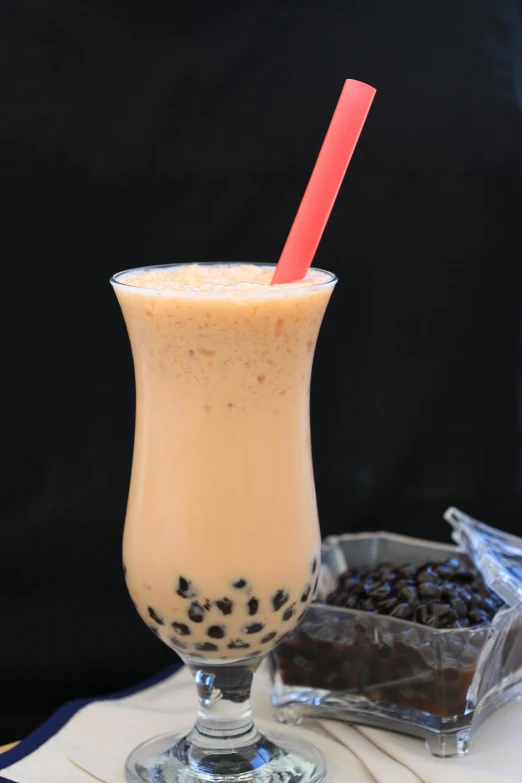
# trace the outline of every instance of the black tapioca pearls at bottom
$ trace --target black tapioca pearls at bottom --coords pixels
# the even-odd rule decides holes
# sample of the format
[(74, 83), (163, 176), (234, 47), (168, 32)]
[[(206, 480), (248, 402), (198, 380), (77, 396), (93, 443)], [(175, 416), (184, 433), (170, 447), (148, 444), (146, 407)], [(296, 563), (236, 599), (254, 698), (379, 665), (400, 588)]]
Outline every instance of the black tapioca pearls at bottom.
[(170, 645), (176, 649), (182, 650), (186, 650), (187, 648), (187, 644), (177, 637), (170, 636), (168, 641)]
[(239, 639), (235, 640), (233, 640), (228, 643), (227, 648), (230, 649), (246, 649), (250, 648), (250, 644), (249, 643)]
[(308, 599), (310, 595), (311, 589), (311, 585), (307, 584), (301, 596), (301, 602), (305, 603)]
[(202, 623), (205, 611), (203, 606), (196, 602), (193, 602), (190, 607), (188, 611), (188, 616), (191, 621), (197, 623)]
[(176, 591), (177, 595), (183, 598), (191, 598), (196, 597), (197, 594), (192, 585), (191, 581), (182, 576), (179, 576), (178, 583)]
[(243, 632), (249, 635), (258, 633), (264, 629), (264, 624), (259, 622), (255, 623), (251, 623), (244, 626)]
[(214, 652), (218, 650), (218, 645), (208, 642), (203, 642), (201, 643), (197, 643), (195, 648), (199, 651), (206, 652)]
[(154, 608), (148, 605), (147, 610), (150, 618), (155, 621), (158, 625), (164, 625), (164, 620)]
[(186, 636), (190, 635), (191, 632), (189, 627), (184, 623), (182, 623), (174, 621), (172, 624), (173, 629), (181, 636)]
[(289, 595), (284, 589), (280, 589), (273, 595), (271, 600), (274, 611), (278, 611), (283, 605), (287, 603), (289, 599)]
[(252, 616), (256, 614), (258, 612), (259, 606), (259, 601), (257, 598), (253, 597), (247, 603), (247, 608), (248, 614)]
[(278, 632), (274, 631), (267, 634), (261, 638), (261, 643), (266, 644), (264, 643), (268, 643), (271, 641), (277, 636), (277, 633)]
[(233, 612), (234, 603), (230, 598), (224, 597), (225, 598), (215, 601), (216, 605), (223, 615), (229, 615)]
[(283, 621), (287, 621), (291, 619), (295, 613), (295, 609), (294, 605), (292, 605), (286, 609), (283, 613), (282, 615), (282, 619)]
[(219, 639), (224, 638), (226, 631), (226, 627), (219, 625), (212, 625), (207, 630), (207, 634), (210, 638)]
[(243, 578), (241, 578), (232, 583), (232, 587), (239, 590), (243, 589), (247, 587), (247, 582), (248, 581)]

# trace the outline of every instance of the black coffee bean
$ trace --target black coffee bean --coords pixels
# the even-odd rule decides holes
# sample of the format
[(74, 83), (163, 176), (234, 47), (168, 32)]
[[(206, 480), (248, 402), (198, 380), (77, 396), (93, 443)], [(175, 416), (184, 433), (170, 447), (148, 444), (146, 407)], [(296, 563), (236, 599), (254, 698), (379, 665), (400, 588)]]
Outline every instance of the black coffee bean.
[(417, 591), (414, 586), (409, 586), (403, 588), (398, 594), (399, 601), (408, 603), (409, 604), (413, 604), (417, 602), (418, 598)]
[(153, 607), (149, 606), (146, 608), (148, 609), (148, 613), (151, 619), (152, 619), (159, 625), (164, 625), (164, 621), (162, 617), (157, 613)]
[(149, 629), (158, 637), (159, 637), (159, 631), (157, 627), (156, 626), (148, 625)]
[(265, 624), (261, 623), (257, 622), (258, 623), (251, 623), (244, 626), (243, 631), (248, 635), (257, 633), (263, 630)]
[(247, 583), (246, 579), (241, 578), (231, 584), (236, 589), (242, 589), (246, 587)]
[(466, 617), (461, 617), (454, 622), (454, 627), (459, 628), (469, 627), (470, 626), (470, 622), (468, 618)]
[(494, 600), (495, 599), (491, 597), (487, 597), (483, 599), (483, 608), (487, 611), (492, 614), (496, 613), (500, 607), (499, 602)]
[(461, 568), (455, 573), (453, 578), (459, 581), (468, 583), (474, 581), (475, 576), (474, 572), (470, 569), (465, 568)]
[(429, 607), (430, 614), (435, 617), (443, 617), (447, 615), (450, 609), (450, 608), (447, 604), (431, 603)]
[(198, 602), (193, 602), (190, 607), (188, 611), (188, 616), (191, 621), (196, 623), (200, 623), (203, 621), (204, 613), (204, 609)]
[(278, 632), (272, 631), (261, 638), (261, 643), (267, 643), (271, 641), (276, 637), (277, 633)]
[(385, 614), (389, 614), (396, 606), (398, 602), (396, 598), (393, 597), (382, 601), (377, 604), (377, 608), (379, 612)]
[(460, 589), (457, 595), (469, 605), (473, 596), (471, 592), (465, 587), (461, 589)]
[(419, 584), (418, 589), (418, 593), (421, 598), (427, 598), (436, 600), (441, 598), (442, 592), (440, 587), (430, 582), (424, 582)]
[(180, 575), (178, 582), (178, 586), (176, 592), (180, 597), (185, 598), (192, 598), (196, 596), (196, 591), (192, 587), (191, 582), (184, 577)]
[(417, 606), (416, 605), (414, 614), (416, 623), (424, 624), (427, 622), (429, 615), (428, 608), (425, 604), (421, 604)]
[(436, 573), (443, 579), (448, 579), (454, 574), (455, 570), (446, 564), (441, 564), (435, 568)]
[(390, 613), (390, 615), (398, 619), (408, 619), (412, 617), (413, 613), (413, 608), (409, 604), (405, 603), (399, 603)]
[(272, 600), (273, 611), (278, 611), (289, 599), (289, 594), (281, 588), (273, 595)]
[(252, 598), (248, 601), (247, 606), (248, 614), (251, 615), (255, 615), (257, 612), (259, 607), (259, 603), (258, 599), (254, 598)]
[(229, 615), (232, 613), (234, 604), (233, 601), (226, 597), (216, 601), (216, 605), (223, 615)]
[(215, 626), (210, 626), (207, 630), (207, 635), (212, 638), (219, 639), (224, 638), (226, 630), (223, 626), (217, 625), (213, 625)]
[(421, 572), (417, 575), (416, 580), (418, 585), (426, 583), (430, 583), (434, 584), (440, 581), (439, 575), (435, 571), (428, 569)]
[(395, 582), (393, 586), (393, 591), (398, 594), (401, 590), (411, 586), (416, 583), (411, 579), (401, 578)]
[(184, 650), (187, 648), (187, 644), (176, 637), (169, 637), (169, 642), (174, 648)]
[(391, 588), (388, 583), (384, 583), (372, 589), (369, 593), (369, 597), (375, 600), (385, 599), (391, 592)]
[(397, 574), (402, 578), (407, 579), (412, 577), (415, 575), (417, 568), (412, 564), (405, 564), (397, 569)]
[(454, 597), (456, 595), (454, 587), (446, 582), (442, 584), (441, 600), (444, 602), (450, 602)]
[(248, 649), (250, 646), (250, 644), (242, 640), (238, 639), (237, 640), (233, 640), (229, 642), (227, 646), (229, 650), (230, 649)]
[(212, 643), (207, 642), (203, 642), (201, 643), (197, 643), (196, 645), (196, 649), (200, 651), (204, 651), (213, 652), (218, 650), (219, 649), (217, 645)]
[(283, 621), (287, 621), (291, 619), (294, 614), (294, 610), (293, 606), (290, 606), (284, 611), (282, 615), (282, 619)]
[(474, 608), (469, 611), (468, 616), (470, 623), (474, 625), (485, 624), (489, 623), (489, 618), (486, 612), (481, 609)]
[(189, 628), (186, 624), (178, 622), (173, 622), (172, 625), (173, 628), (176, 632), (177, 633), (182, 636), (190, 635), (191, 632)]
[(457, 612), (455, 611), (451, 608), (450, 607), (445, 617), (447, 626), (448, 627), (454, 624), (458, 618)]
[[(349, 579), (340, 580), (340, 583), (344, 589), (348, 592), (349, 592), (354, 589), (357, 584), (359, 584), (358, 580), (351, 578), (347, 578)], [(310, 587), (308, 586), (307, 585), (308, 592), (310, 591)]]
[(467, 616), (468, 608), (465, 601), (460, 598), (455, 598), (450, 601), (451, 608), (456, 612), (458, 617), (463, 617)]
[[(311, 585), (306, 585), (306, 586), (301, 596), (301, 602), (303, 602), (303, 603), (307, 601), (309, 597), (311, 589)], [(347, 589), (346, 587), (345, 585), (345, 589)]]

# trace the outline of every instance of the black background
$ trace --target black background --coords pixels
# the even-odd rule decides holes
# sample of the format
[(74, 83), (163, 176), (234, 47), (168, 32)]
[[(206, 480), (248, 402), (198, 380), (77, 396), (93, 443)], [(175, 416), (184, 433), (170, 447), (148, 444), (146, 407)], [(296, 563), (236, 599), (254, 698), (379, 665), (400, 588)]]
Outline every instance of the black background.
[(519, 388), (521, 257), (522, 6), (519, 0), (442, 0), (437, 4), (406, 0), (267, 0), (186, 3), (101, 0), (4, 0), (0, 7), (0, 191), (2, 480), (0, 498), (0, 742), (21, 737), (64, 700), (130, 685), (172, 661), (172, 653), (158, 643), (133, 611), (120, 574), (120, 548), (132, 449), (134, 395), (132, 361), (123, 320), (107, 278), (112, 272), (133, 266), (174, 261), (233, 260), (277, 261), (345, 78), (359, 78), (377, 87), (377, 97), (317, 255), (315, 264), (336, 272), (340, 280), (324, 322), (315, 364), (312, 406), (314, 459), (323, 532), (385, 528), (447, 541), (449, 534), (440, 514), (452, 503), (495, 525), (518, 533), (521, 529)]

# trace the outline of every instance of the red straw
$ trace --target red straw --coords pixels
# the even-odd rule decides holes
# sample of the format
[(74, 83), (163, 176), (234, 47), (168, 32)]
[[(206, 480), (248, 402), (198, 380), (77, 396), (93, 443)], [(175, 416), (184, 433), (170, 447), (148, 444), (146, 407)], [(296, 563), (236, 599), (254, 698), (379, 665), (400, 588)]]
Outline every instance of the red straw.
[(319, 155), (273, 277), (272, 284), (292, 282), (304, 278), (311, 265), (347, 168), (353, 153), (376, 91), (373, 87), (355, 80), (346, 80)]

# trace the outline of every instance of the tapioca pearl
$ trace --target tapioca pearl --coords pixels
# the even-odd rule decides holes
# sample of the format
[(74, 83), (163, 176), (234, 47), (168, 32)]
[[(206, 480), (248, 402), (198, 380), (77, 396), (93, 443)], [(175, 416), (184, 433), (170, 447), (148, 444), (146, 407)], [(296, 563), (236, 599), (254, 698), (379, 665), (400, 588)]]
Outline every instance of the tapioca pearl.
[(247, 610), (249, 615), (254, 615), (258, 612), (259, 606), (259, 600), (254, 597), (247, 602)]
[(181, 622), (174, 621), (172, 624), (173, 629), (181, 636), (186, 636), (191, 634), (190, 628), (184, 623), (179, 623)]
[(225, 626), (217, 625), (212, 625), (207, 630), (207, 635), (212, 638), (217, 639), (223, 639), (226, 633), (226, 629)]
[(197, 643), (196, 645), (196, 649), (203, 652), (215, 652), (219, 650), (218, 645), (208, 642), (203, 642), (201, 643)]
[(147, 608), (148, 613), (150, 618), (155, 621), (158, 625), (164, 625), (164, 621), (162, 617), (158, 614), (154, 608), (149, 605)]
[(183, 650), (187, 649), (187, 644), (176, 637), (169, 637), (169, 641), (170, 645), (177, 649), (179, 649)]
[(307, 584), (301, 596), (301, 602), (305, 603), (308, 599), (310, 595), (311, 589), (311, 585)]
[(243, 631), (245, 633), (248, 635), (258, 633), (264, 629), (264, 623), (251, 623), (244, 626)]
[(278, 611), (289, 599), (289, 594), (283, 589), (279, 589), (272, 597), (272, 605), (274, 611)]
[(264, 643), (268, 643), (271, 641), (276, 637), (277, 633), (276, 631), (272, 631), (261, 638), (261, 643), (266, 644)]
[(223, 615), (230, 615), (233, 610), (234, 602), (225, 596), (224, 598), (216, 601), (216, 605)]
[(251, 646), (250, 645), (249, 643), (240, 639), (236, 639), (229, 642), (227, 646), (228, 649), (247, 649)]
[(196, 597), (197, 593), (192, 586), (191, 581), (182, 576), (179, 576), (176, 592), (179, 596), (186, 599)]
[(295, 607), (296, 606), (292, 605), (285, 610), (282, 615), (282, 621), (286, 621), (290, 620), (293, 616), (295, 612)]
[(197, 623), (201, 623), (203, 620), (205, 610), (199, 603), (193, 602), (190, 607), (188, 611), (188, 616), (191, 621)]
[(232, 587), (239, 590), (243, 589), (247, 587), (247, 581), (243, 578), (241, 578), (232, 583)]
[(159, 637), (159, 631), (157, 627), (152, 625), (148, 625), (149, 629), (155, 634), (155, 636)]

